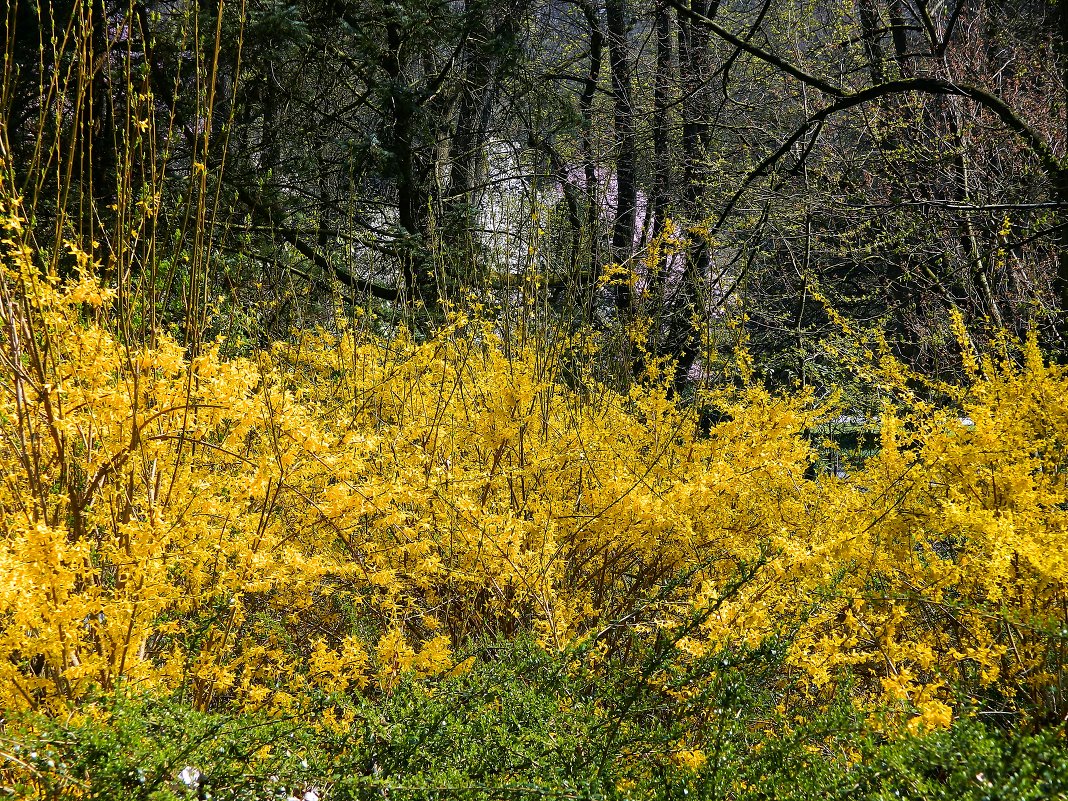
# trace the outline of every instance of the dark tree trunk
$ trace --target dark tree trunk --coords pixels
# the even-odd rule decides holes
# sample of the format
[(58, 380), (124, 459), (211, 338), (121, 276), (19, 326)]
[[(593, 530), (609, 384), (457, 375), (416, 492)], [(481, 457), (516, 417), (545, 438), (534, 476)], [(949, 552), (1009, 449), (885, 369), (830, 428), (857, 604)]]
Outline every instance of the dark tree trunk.
[(910, 55), (908, 49), (908, 36), (907, 27), (909, 22), (907, 8), (902, 0), (890, 0), (889, 4), (890, 20), (895, 57), (902, 77), (911, 77)]
[[(1057, 266), (1054, 282), (1056, 301), (1059, 305), (1056, 328), (1059, 337), (1062, 360), (1068, 361), (1068, 222), (1062, 214), (1057, 242)], [(1058, 24), (1058, 53), (1060, 60), (1062, 88), (1064, 137), (1068, 140), (1068, 0), (1057, 0)], [(1062, 160), (1061, 167), (1051, 178), (1055, 198), (1061, 205), (1062, 209), (1068, 206), (1068, 167)]]
[[(710, 71), (710, 34), (706, 27), (696, 23), (688, 14), (678, 14), (679, 69), (682, 75), (682, 117), (683, 193), (689, 215), (693, 218), (701, 219), (707, 213), (704, 204), (708, 181), (707, 169), (711, 112), (707, 82)], [(692, 322), (697, 310), (697, 298), (701, 281), (710, 274), (711, 253), (707, 242), (699, 239), (687, 250), (685, 272), (669, 310), (667, 344), (677, 361), (675, 382), (677, 390), (682, 388), (697, 357), (697, 344)], [(718, 14), (718, 0), (690, 0), (687, 7), (697, 14), (710, 19)]]
[[(582, 127), (580, 145), (586, 194), (586, 218), (585, 223), (589, 245), (589, 260), (584, 276), (580, 276), (580, 285), (587, 285), (594, 281), (601, 268), (599, 183), (593, 146), (594, 125), (592, 108), (598, 85), (603, 58), (604, 36), (596, 7), (591, 0), (576, 0), (589, 27), (589, 61), (587, 73), (579, 99), (579, 107)], [(593, 292), (588, 292), (586, 298), (586, 322), (591, 322), (593, 313)]]
[(416, 98), (408, 85), (403, 63), (403, 40), (399, 23), (395, 18), (386, 21), (386, 48), (382, 66), (389, 82), (389, 106), (394, 116), (388, 121), (387, 144), (392, 160), (392, 173), (396, 183), (398, 222), (402, 233), (396, 244), (400, 261), (405, 303), (413, 305), (422, 300), (429, 308), (436, 307), (436, 286), (433, 275), (429, 272), (424, 235), (427, 221), (427, 192), (420, 185), (415, 149), (417, 119)]
[[(667, 221), (669, 201), (673, 183), (672, 164), (670, 151), (668, 108), (669, 104), (672, 66), (672, 35), (671, 15), (666, 5), (662, 3), (657, 6), (655, 24), (656, 46), (656, 71), (654, 79), (653, 147), (655, 172), (652, 205), (654, 241), (662, 234)], [(666, 263), (661, 255), (652, 267), (650, 291), (652, 299), (658, 310), (662, 311)]]
[(885, 59), (879, 33), (880, 23), (878, 7), (876, 0), (858, 0), (858, 9), (864, 46), (868, 61), (872, 84), (882, 84), (885, 80)]
[(650, 212), (652, 216), (651, 239), (653, 247), (648, 265), (650, 272), (648, 279), (648, 315), (655, 321), (650, 331), (652, 339), (648, 344), (649, 352), (660, 355), (665, 353), (665, 338), (662, 331), (666, 308), (665, 297), (668, 262), (660, 238), (665, 232), (673, 183), (673, 175), (669, 131), (669, 110), (673, 75), (672, 50), (672, 17), (665, 3), (658, 3), (654, 24), (656, 48), (656, 65), (654, 77), (653, 138), (653, 187)]
[[(636, 149), (631, 56), (629, 42), (629, 28), (625, 0), (606, 0), (606, 12), (613, 102), (616, 167), (616, 206), (614, 211), (612, 239), (613, 261), (622, 264), (627, 262), (633, 253), (637, 202)], [(620, 281), (615, 287), (615, 300), (618, 310), (623, 314), (628, 314), (632, 305), (631, 288), (628, 282)]]

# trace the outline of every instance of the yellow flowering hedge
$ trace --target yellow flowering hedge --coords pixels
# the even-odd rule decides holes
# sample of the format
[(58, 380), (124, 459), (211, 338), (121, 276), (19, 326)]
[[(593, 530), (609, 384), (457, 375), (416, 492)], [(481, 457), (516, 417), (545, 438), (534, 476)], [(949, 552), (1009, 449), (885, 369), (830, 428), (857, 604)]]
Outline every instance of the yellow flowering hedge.
[[(978, 366), (953, 409), (902, 400), (883, 410), (879, 453), (850, 475), (836, 478), (814, 469), (813, 431), (832, 410), (805, 394), (779, 398), (756, 386), (708, 396), (720, 419), (707, 432), (655, 382), (620, 395), (589, 382), (569, 389), (547, 349), (500, 338), (493, 326), (459, 317), (428, 343), (359, 333), (310, 331), (253, 358), (224, 358), (216, 345), (191, 356), (165, 336), (150, 347), (130, 347), (116, 336), (110, 293), (96, 282), (87, 256), (70, 246), (83, 271), (65, 283), (38, 273), (18, 216), (9, 214), (0, 282), (0, 705), (61, 710), (91, 691), (124, 682), (180, 689), (201, 708), (224, 702), (283, 711), (318, 693), (389, 689), (403, 674), (431, 675), (450, 668), (453, 650), (473, 637), (531, 632), (551, 649), (621, 626), (643, 635), (678, 628), (696, 613), (703, 622), (678, 642), (689, 655), (788, 636), (787, 667), (812, 698), (848, 682), (858, 698), (888, 704), (925, 729), (948, 724), (961, 689), (1044, 712), (1063, 704), (1068, 444), (1068, 374), (1044, 363), (1033, 341), (1016, 356)], [(728, 593), (743, 566), (749, 579)]]

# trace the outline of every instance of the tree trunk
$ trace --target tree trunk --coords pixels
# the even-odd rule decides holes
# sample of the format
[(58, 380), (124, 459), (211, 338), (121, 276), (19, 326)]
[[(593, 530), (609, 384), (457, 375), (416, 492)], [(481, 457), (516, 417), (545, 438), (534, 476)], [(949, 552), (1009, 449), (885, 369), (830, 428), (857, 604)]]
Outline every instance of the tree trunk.
[[(668, 215), (669, 200), (673, 182), (673, 175), (668, 132), (669, 127), (668, 112), (672, 64), (672, 33), (671, 16), (666, 5), (662, 3), (657, 6), (655, 24), (656, 48), (656, 70), (654, 78), (653, 144), (654, 168), (654, 185), (652, 203), (653, 227), (652, 238), (654, 242), (663, 234)], [(658, 252), (656, 263), (651, 265), (650, 286), (650, 297), (655, 309), (656, 319), (662, 319), (663, 310), (667, 263), (662, 254)]]
[[(585, 275), (580, 277), (580, 286), (591, 284), (599, 273), (601, 266), (600, 239), (600, 218), (599, 187), (593, 143), (594, 125), (592, 107), (599, 80), (603, 58), (604, 34), (599, 21), (597, 8), (591, 0), (578, 0), (578, 5), (586, 20), (589, 30), (589, 59), (588, 70), (579, 99), (579, 107), (582, 125), (580, 146), (583, 166), (586, 195), (586, 229), (589, 242), (589, 257)], [(588, 291), (584, 299), (586, 303), (586, 323), (592, 322), (593, 314), (593, 291)]]
[[(606, 12), (613, 102), (616, 167), (616, 205), (613, 218), (612, 251), (613, 260), (620, 264), (626, 263), (633, 253), (637, 203), (636, 150), (631, 57), (629, 44), (626, 0), (606, 0)], [(615, 287), (615, 302), (620, 314), (629, 315), (632, 303), (631, 285), (622, 279)]]
[(880, 40), (880, 24), (879, 13), (876, 0), (858, 0), (858, 9), (865, 52), (867, 56), (872, 83), (876, 85), (885, 82), (885, 58)]
[[(708, 184), (708, 149), (711, 143), (709, 89), (706, 84), (710, 71), (710, 34), (706, 27), (696, 23), (688, 14), (678, 14), (679, 65), (682, 81), (682, 117), (683, 192), (688, 213), (692, 218), (701, 219), (706, 213), (704, 202)], [(711, 255), (707, 241), (698, 240), (687, 250), (684, 276), (673, 299), (666, 344), (676, 357), (675, 387), (681, 390), (697, 357), (697, 345), (692, 323), (695, 314), (700, 282), (710, 275)], [(718, 0), (690, 0), (688, 8), (702, 17), (713, 19), (718, 12)]]
[(389, 19), (385, 24), (387, 44), (382, 66), (389, 80), (389, 104), (394, 116), (388, 121), (387, 147), (392, 158), (392, 171), (396, 184), (398, 221), (401, 231), (397, 246), (401, 269), (404, 302), (412, 306), (421, 301), (429, 308), (437, 307), (436, 284), (433, 276), (427, 268), (428, 262), (425, 251), (425, 231), (427, 220), (427, 193), (420, 184), (415, 151), (417, 113), (413, 92), (408, 85), (402, 60), (403, 44), (400, 25), (396, 19)]
[[(1060, 341), (1062, 359), (1068, 359), (1068, 220), (1064, 219), (1063, 210), (1057, 242), (1057, 266), (1054, 282), (1056, 301), (1059, 306), (1056, 326)], [(1060, 58), (1062, 89), (1064, 104), (1063, 114), (1064, 136), (1068, 141), (1068, 0), (1058, 0), (1057, 7), (1059, 28), (1058, 49)], [(1068, 207), (1068, 167), (1062, 160), (1060, 169), (1051, 177), (1055, 198), (1061, 205), (1061, 209)]]

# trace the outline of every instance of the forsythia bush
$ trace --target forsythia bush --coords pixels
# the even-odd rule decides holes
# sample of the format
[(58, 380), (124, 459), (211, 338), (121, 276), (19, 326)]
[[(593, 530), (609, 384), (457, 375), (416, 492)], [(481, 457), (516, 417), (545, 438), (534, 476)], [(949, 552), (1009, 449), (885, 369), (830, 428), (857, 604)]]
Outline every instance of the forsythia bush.
[(251, 359), (223, 358), (217, 345), (191, 355), (167, 337), (137, 348), (117, 337), (110, 293), (96, 282), (90, 257), (69, 246), (82, 271), (75, 281), (40, 275), (17, 214), (8, 210), (0, 291), (0, 705), (59, 711), (97, 687), (107, 690), (122, 682), (173, 687), (202, 708), (224, 702), (270, 711), (295, 709), (317, 694), (392, 687), (404, 674), (431, 675), (452, 668), (452, 650), (474, 637), (531, 631), (550, 649), (590, 636), (607, 644), (624, 627), (639, 636), (674, 636), (683, 651), (698, 657), (720, 647), (788, 638), (787, 662), (812, 697), (848, 682), (859, 699), (879, 700), (923, 730), (948, 724), (961, 691), (986, 695), (990, 704), (1063, 713), (1068, 525), (1068, 374), (1044, 364), (1034, 343), (979, 372), (951, 410), (912, 401), (887, 406), (881, 418), (881, 450), (851, 476), (833, 477), (814, 471), (813, 429), (831, 410), (804, 394), (778, 398), (757, 387), (707, 396), (720, 421), (703, 434), (693, 414), (654, 383), (622, 396), (596, 387), (566, 388), (546, 351), (502, 339), (491, 325), (458, 317), (429, 343), (357, 333), (306, 332)]

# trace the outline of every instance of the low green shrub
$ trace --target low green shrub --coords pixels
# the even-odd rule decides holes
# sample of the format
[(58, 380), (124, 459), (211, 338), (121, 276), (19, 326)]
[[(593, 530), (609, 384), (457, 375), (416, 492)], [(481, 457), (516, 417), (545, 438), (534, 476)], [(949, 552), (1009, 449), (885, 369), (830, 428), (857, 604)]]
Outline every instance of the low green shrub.
[(775, 647), (686, 661), (671, 653), (614, 661), (611, 649), (595, 647), (554, 655), (523, 639), (484, 647), (465, 667), (437, 679), (403, 681), (388, 694), (323, 696), (314, 715), (274, 720), (254, 713), (199, 713), (171, 699), (130, 694), (100, 698), (66, 719), (27, 716), (6, 720), (2, 737), (3, 793), (17, 798), (146, 800), (359, 799), (729, 799), (918, 801), (1068, 798), (1068, 755), (1063, 728), (1027, 733), (964, 717), (949, 729), (916, 736), (888, 737), (846, 700), (812, 708), (809, 717), (787, 719), (775, 709), (785, 689), (772, 680), (781, 674)]

